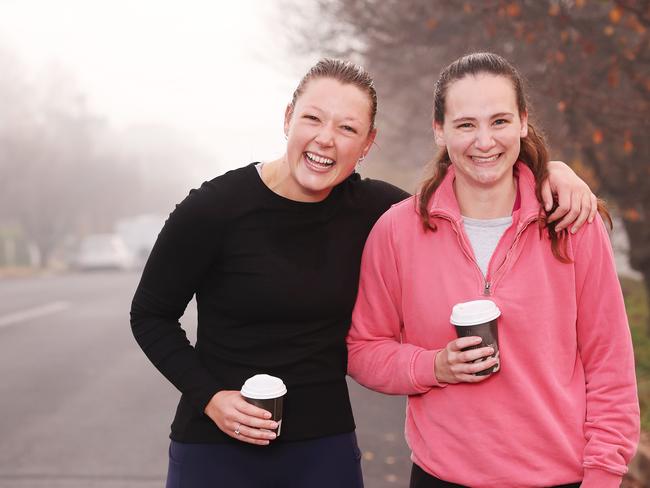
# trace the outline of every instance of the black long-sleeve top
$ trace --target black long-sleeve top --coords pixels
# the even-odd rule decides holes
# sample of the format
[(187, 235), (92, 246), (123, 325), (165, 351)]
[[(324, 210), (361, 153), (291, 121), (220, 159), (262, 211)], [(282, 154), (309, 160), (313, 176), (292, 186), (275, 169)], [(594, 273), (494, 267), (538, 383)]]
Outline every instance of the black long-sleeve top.
[[(231, 440), (202, 412), (213, 395), (221, 390), (239, 390), (246, 378), (261, 372), (281, 377), (287, 386), (281, 441), (305, 439), (352, 431), (354, 424), (345, 379), (347, 360), (345, 341), (356, 296), (362, 248), (373, 224), (389, 206), (409, 195), (385, 182), (362, 179), (355, 173), (336, 187), (324, 201), (314, 203), (296, 202), (277, 195), (263, 183), (253, 163), (215, 178), (192, 191), (169, 216), (151, 253), (132, 302), (131, 325), (135, 339), (155, 366), (183, 393), (172, 426), (171, 439), (183, 442), (226, 442)], [(196, 294), (198, 310), (197, 342), (193, 348), (178, 322), (190, 300)]]

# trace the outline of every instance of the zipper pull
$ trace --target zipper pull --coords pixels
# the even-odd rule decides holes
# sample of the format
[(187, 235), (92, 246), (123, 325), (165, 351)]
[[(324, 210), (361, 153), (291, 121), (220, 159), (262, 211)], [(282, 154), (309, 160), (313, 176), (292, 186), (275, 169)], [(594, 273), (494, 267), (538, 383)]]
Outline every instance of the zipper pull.
[(489, 281), (485, 281), (484, 291), (484, 295), (486, 296), (490, 296), (490, 290), (491, 284)]

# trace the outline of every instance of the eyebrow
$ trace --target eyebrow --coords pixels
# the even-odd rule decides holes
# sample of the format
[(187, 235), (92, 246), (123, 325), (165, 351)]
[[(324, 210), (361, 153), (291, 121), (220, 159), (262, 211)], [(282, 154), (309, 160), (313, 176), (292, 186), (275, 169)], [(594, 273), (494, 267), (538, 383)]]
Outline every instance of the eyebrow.
[[(514, 114), (510, 112), (499, 112), (501, 113), (494, 114), (490, 116), (490, 119), (506, 117), (507, 116), (514, 117)], [(463, 116), (465, 117), (460, 117), (456, 119), (452, 120), (452, 123), (457, 123), (463, 121), (473, 121), (477, 119), (475, 117)]]
[[(351, 121), (355, 122), (362, 123), (362, 120), (354, 117), (347, 116), (342, 118), (343, 121)], [(320, 108), (314, 105), (307, 105), (303, 108), (306, 109), (310, 109), (318, 111), (318, 112), (323, 113), (324, 111)]]

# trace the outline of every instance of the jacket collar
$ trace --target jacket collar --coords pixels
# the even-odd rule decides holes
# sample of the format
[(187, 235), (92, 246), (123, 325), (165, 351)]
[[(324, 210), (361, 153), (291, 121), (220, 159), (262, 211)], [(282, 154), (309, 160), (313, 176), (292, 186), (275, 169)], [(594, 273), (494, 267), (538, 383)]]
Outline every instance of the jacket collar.
[[(513, 221), (521, 222), (533, 219), (538, 216), (540, 209), (540, 204), (537, 199), (535, 193), (535, 182), (533, 173), (522, 161), (516, 161), (514, 168), (515, 176), (517, 179), (517, 186), (520, 198), (520, 208), (513, 212)], [(446, 215), (456, 221), (461, 221), (461, 215), (459, 205), (453, 187), (453, 182), (455, 178), (455, 169), (452, 163), (448, 169), (447, 173), (441, 184), (434, 194), (430, 202), (429, 209), (429, 215), (442, 214)]]

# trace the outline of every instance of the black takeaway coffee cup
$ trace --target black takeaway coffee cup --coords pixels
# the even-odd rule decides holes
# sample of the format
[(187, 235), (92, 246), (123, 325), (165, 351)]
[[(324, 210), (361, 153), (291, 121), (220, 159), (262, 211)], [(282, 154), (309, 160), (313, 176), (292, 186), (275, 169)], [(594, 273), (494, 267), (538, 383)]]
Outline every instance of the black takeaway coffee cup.
[(259, 374), (251, 377), (246, 380), (240, 392), (247, 402), (268, 411), (272, 414), (272, 419), (278, 423), (278, 427), (274, 431), (279, 437), (281, 428), (283, 409), (283, 402), (284, 396), (287, 392), (286, 386), (281, 379), (276, 377), (265, 374)]
[(458, 337), (478, 336), (482, 338), (482, 342), (475, 346), (471, 346), (462, 350), (466, 350), (487, 347), (492, 347), (495, 351), (492, 356), (479, 358), (473, 362), (485, 361), (490, 357), (497, 357), (497, 363), (493, 366), (474, 374), (479, 375), (486, 375), (500, 371), (500, 363), (498, 343), (498, 336), (497, 319), (501, 314), (500, 310), (494, 302), (490, 300), (475, 300), (473, 301), (459, 303), (453, 306), (450, 321), (455, 327)]

